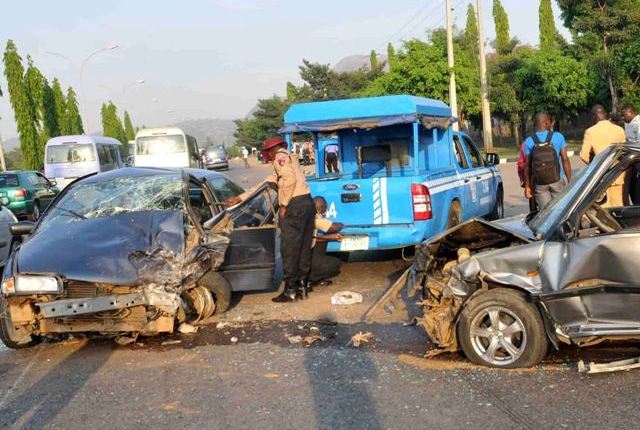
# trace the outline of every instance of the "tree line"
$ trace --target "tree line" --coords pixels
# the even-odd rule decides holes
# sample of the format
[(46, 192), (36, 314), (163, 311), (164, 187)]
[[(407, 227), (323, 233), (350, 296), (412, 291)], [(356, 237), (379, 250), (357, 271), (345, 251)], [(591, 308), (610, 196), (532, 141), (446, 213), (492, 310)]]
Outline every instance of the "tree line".
[[(539, 42), (537, 47), (523, 44), (511, 34), (508, 16), (500, 0), (493, 0), (493, 15), (496, 37), (492, 44), (496, 51), (486, 55), (492, 116), (511, 125), (513, 137), (518, 144), (524, 135), (526, 125), (537, 111), (547, 111), (562, 121), (572, 119), (595, 103), (603, 104), (615, 114), (627, 102), (640, 107), (640, 0), (556, 0), (561, 12), (561, 21), (571, 34), (571, 43), (564, 39), (555, 25), (551, 0), (540, 0), (538, 14)], [(274, 134), (282, 124), (284, 113), (291, 103), (396, 94), (410, 94), (448, 101), (449, 69), (447, 62), (446, 33), (442, 28), (429, 32), (425, 40), (406, 40), (397, 48), (388, 44), (386, 62), (379, 62), (375, 50), (371, 52), (369, 66), (355, 71), (340, 73), (333, 71), (328, 64), (314, 63), (304, 59), (299, 69), (302, 85), (286, 84), (286, 96), (258, 100), (257, 108), (250, 118), (237, 121), (236, 139), (239, 145), (259, 146), (265, 138)], [(454, 31), (454, 49), (459, 119), (463, 127), (481, 128), (481, 106), (477, 15), (473, 5), (469, 4), (464, 29)]]
[[(44, 162), (44, 149), (47, 141), (51, 138), (64, 135), (80, 135), (85, 133), (82, 119), (79, 110), (76, 93), (70, 85), (64, 93), (59, 79), (55, 78), (50, 82), (36, 66), (31, 57), (27, 55), (26, 68), (13, 40), (8, 40), (3, 54), (4, 75), (7, 82), (7, 91), (15, 119), (20, 142), (19, 154), (7, 153), (7, 163), (12, 168), (24, 168), (34, 170), (42, 169)], [(129, 114), (125, 110), (123, 122), (117, 115), (117, 107), (110, 101), (103, 105), (101, 111), (104, 136), (116, 138), (124, 145), (125, 152), (129, 141), (135, 139), (135, 131)]]

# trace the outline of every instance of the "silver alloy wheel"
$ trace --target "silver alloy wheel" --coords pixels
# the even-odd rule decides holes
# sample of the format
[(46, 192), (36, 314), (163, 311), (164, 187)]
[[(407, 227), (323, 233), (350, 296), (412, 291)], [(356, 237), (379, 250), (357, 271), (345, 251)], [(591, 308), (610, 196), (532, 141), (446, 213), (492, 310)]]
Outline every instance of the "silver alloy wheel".
[(501, 306), (489, 306), (478, 313), (471, 322), (469, 334), (472, 346), (476, 354), (488, 363), (497, 366), (505, 366), (513, 363), (523, 354), (527, 345), (527, 338), (524, 325), (518, 316), (508, 309)]

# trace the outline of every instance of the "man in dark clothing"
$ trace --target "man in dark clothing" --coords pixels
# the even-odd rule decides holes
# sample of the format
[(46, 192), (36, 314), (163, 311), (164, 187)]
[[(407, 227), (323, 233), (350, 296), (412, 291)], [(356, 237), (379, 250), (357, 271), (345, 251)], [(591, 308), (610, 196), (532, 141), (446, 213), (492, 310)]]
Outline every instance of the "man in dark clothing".
[[(337, 241), (341, 240), (340, 232), (344, 225), (340, 223), (334, 223), (324, 217), (327, 209), (327, 205), (326, 200), (322, 197), (314, 197), (314, 201), (316, 212), (315, 219), (314, 242), (312, 246), (312, 251), (311, 270), (309, 280), (313, 286), (320, 286), (332, 284), (330, 279), (339, 274), (341, 262), (338, 258), (326, 255), (328, 241)], [(318, 235), (319, 231), (323, 232), (323, 235)]]

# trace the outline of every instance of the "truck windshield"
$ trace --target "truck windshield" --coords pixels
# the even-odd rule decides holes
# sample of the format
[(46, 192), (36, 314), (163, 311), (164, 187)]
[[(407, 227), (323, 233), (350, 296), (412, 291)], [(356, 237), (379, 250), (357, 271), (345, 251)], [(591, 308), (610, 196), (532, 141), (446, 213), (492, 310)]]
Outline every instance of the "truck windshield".
[(41, 231), (57, 225), (93, 218), (104, 217), (126, 212), (135, 212), (153, 210), (178, 210), (183, 208), (182, 183), (182, 178), (178, 173), (168, 175), (136, 176), (125, 176), (102, 182), (80, 183), (74, 186), (58, 201), (48, 209), (37, 230)]
[(159, 136), (150, 136), (138, 137), (136, 140), (136, 155), (154, 155), (180, 153), (186, 152), (186, 141), (184, 135), (161, 135)]
[(46, 163), (52, 164), (65, 163), (85, 162), (90, 161), (95, 161), (95, 150), (93, 144), (66, 144), (62, 145), (58, 145), (48, 146), (46, 150)]

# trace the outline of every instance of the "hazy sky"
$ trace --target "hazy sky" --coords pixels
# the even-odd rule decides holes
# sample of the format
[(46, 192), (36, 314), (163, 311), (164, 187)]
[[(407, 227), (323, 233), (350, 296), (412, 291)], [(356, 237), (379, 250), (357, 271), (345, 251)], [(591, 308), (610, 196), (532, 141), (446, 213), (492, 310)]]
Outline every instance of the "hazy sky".
[[(326, 0), (319, 2), (300, 0), (128, 0), (65, 0), (47, 1), (22, 0), (5, 3), (0, 20), (0, 41), (2, 52), (8, 37), (14, 40), (24, 60), (29, 53), (41, 71), (49, 78), (58, 77), (63, 86), (73, 85), (78, 95), (83, 113), (79, 66), (85, 57), (96, 50), (117, 43), (118, 49), (98, 54), (88, 61), (84, 70), (87, 115), (83, 117), (86, 132), (101, 131), (99, 105), (110, 97), (120, 108), (126, 107), (137, 125), (163, 125), (196, 118), (241, 118), (255, 105), (256, 99), (284, 93), (286, 80), (299, 82), (297, 67), (303, 58), (333, 64), (350, 54), (368, 54), (372, 48), (384, 52), (387, 42), (424, 36), (426, 29), (444, 25), (444, 0)], [(525, 43), (538, 44), (537, 0), (502, 0), (510, 18), (511, 33)], [(4, 95), (0, 100), (0, 131), (4, 140), (17, 134), (3, 73), (0, 82)], [(452, 0), (457, 27), (464, 27), (467, 4), (472, 0)], [(490, 0), (484, 0), (484, 17), (487, 41), (494, 37)], [(135, 84), (142, 78), (145, 84)]]

